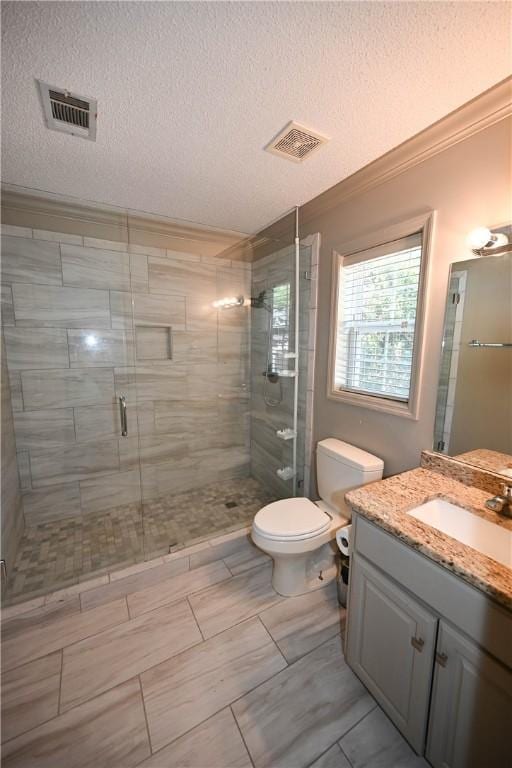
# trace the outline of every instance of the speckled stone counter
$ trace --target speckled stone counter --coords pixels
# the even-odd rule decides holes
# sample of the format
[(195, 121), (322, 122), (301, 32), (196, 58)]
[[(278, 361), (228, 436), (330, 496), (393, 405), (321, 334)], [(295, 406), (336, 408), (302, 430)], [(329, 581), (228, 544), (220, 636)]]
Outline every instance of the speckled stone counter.
[(503, 475), (507, 478), (512, 478), (512, 457), (508, 454), (486, 449), (478, 449), (458, 455), (454, 457), (460, 461), (470, 464), (485, 470)]
[(512, 530), (512, 519), (501, 516), (487, 509), (483, 503), (490, 497), (487, 491), (465, 485), (458, 481), (430, 469), (418, 468), (360, 488), (349, 492), (345, 498), (353, 510), (397, 537), (405, 543), (446, 568), (473, 586), (484, 592), (505, 607), (512, 611), (512, 570), (505, 566), (407, 514), (408, 510), (434, 498), (440, 498), (458, 505), (508, 530)]

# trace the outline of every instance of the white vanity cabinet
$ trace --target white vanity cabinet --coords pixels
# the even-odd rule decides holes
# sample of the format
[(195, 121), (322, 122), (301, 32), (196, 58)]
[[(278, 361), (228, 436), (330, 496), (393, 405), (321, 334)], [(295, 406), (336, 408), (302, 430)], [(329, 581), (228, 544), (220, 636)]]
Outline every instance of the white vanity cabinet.
[(351, 597), (350, 602), (351, 622), (347, 646), (347, 659), (355, 672), (415, 749), (420, 752), (424, 745), (432, 676), (437, 626), (437, 618), (423, 607), (409, 595), (363, 559), (355, 555), (351, 567)]
[(350, 574), (346, 643), (345, 651), (348, 663), (416, 751), (424, 755), (435, 768), (501, 768), (512, 763), (512, 615), (480, 592), (382, 529), (358, 515), (353, 515), (354, 535)]
[(440, 621), (437, 648), (426, 756), (433, 766), (447, 768), (502, 768), (512, 763), (512, 673), (505, 669), (462, 634), (444, 622)]

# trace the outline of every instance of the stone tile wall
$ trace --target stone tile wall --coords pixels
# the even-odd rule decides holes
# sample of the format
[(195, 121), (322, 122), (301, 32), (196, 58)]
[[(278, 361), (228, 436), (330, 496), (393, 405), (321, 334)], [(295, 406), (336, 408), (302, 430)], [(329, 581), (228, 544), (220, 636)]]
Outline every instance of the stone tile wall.
[[(170, 494), (249, 474), (249, 310), (243, 307), (220, 313), (211, 304), (218, 297), (250, 293), (250, 267), (237, 262), (138, 245), (10, 227), (2, 239), (2, 309), (23, 505), (27, 524), (59, 519)], [(118, 396), (125, 395), (128, 405), (128, 437), (121, 436)]]

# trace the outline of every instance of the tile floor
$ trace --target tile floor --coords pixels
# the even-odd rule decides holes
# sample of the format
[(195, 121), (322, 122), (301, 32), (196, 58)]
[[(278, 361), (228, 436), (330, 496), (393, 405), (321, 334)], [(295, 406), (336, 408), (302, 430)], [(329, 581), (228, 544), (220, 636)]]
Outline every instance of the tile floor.
[(118, 572), (100, 584), (84, 583), (3, 610), (2, 622), (3, 645), (2, 764), (6, 768), (318, 768), (418, 768), (427, 764), (414, 754), (345, 663), (342, 650), (345, 612), (338, 607), (334, 583), (299, 598), (282, 598), (271, 588), (271, 561), (251, 544), (246, 532), (236, 532)]
[(138, 504), (125, 505), (100, 513), (57, 521), (27, 528), (20, 543), (17, 558), (9, 578), (7, 589), (7, 602), (14, 602), (74, 584), (93, 575), (168, 553), (170, 547), (177, 548), (206, 537), (233, 530), (247, 525), (260, 507), (273, 500), (258, 482), (251, 478), (224, 481), (188, 492), (145, 503), (142, 509)]

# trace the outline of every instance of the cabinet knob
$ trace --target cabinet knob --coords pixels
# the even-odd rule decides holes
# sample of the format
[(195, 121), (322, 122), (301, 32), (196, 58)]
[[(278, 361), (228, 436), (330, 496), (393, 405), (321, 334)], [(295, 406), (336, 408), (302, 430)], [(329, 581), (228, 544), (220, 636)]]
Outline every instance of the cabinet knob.
[(411, 644), (416, 651), (422, 652), (424, 645), (424, 640), (420, 638), (417, 638), (413, 636), (411, 639)]
[(448, 655), (442, 652), (436, 652), (435, 657), (435, 661), (441, 666), (445, 668), (448, 660)]

